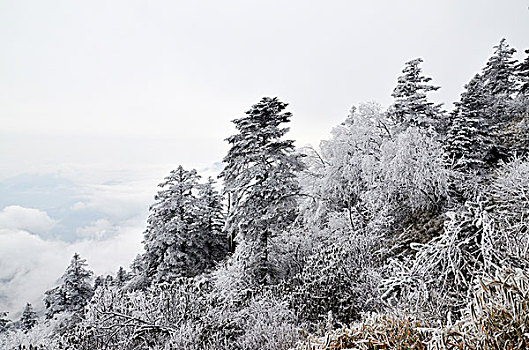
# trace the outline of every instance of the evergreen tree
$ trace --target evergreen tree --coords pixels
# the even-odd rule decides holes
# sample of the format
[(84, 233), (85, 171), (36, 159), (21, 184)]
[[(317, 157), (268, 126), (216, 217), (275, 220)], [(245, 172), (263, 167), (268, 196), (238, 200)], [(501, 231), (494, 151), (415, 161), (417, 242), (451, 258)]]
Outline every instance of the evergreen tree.
[(210, 176), (207, 182), (199, 186), (198, 201), (198, 217), (200, 228), (199, 226), (200, 231), (205, 233), (210, 237), (205, 243), (210, 257), (215, 261), (220, 261), (227, 255), (228, 249), (225, 237), (223, 233), (223, 228), (225, 220), (224, 214), (223, 212), (224, 208), (222, 204), (223, 200), (222, 196), (215, 188), (216, 183)]
[[(187, 171), (180, 165), (176, 170), (171, 171), (163, 183), (158, 186), (162, 188), (155, 197), (155, 202), (151, 207), (144, 241), (146, 253), (144, 257), (148, 276), (158, 281), (165, 280), (189, 273), (186, 268), (186, 258), (188, 247), (188, 233), (192, 232), (195, 224), (194, 207), (195, 198), (192, 191), (197, 189), (199, 176), (195, 170)], [(183, 254), (178, 254), (179, 249)]]
[(56, 314), (67, 310), (67, 304), (66, 300), (65, 291), (62, 285), (58, 286), (45, 292), (44, 302), (46, 310), (45, 314), (47, 318), (52, 318)]
[(130, 275), (130, 279), (123, 288), (126, 290), (145, 290), (149, 285), (150, 281), (147, 274), (147, 270), (146, 265), (148, 261), (146, 253), (144, 254), (138, 254), (130, 265), (131, 271)]
[(27, 331), (34, 327), (37, 323), (37, 315), (32, 306), (30, 303), (27, 303), (24, 310), (20, 320), (20, 323), (22, 330)]
[(68, 311), (76, 311), (80, 310), (85, 306), (92, 296), (93, 292), (92, 287), (90, 282), (93, 272), (86, 269), (87, 264), (85, 259), (81, 259), (78, 253), (75, 253), (65, 273), (62, 277), (67, 307)]
[(9, 312), (1, 311), (0, 311), (0, 332), (4, 330), (6, 326), (9, 321), (8, 317), (7, 319), (8, 313)]
[(135, 276), (140, 276), (144, 274), (145, 270), (145, 261), (144, 257), (140, 254), (137, 254), (137, 255), (133, 261), (130, 266), (132, 275)]
[(428, 84), (431, 80), (431, 78), (423, 76), (420, 65), (423, 61), (420, 57), (405, 63), (404, 74), (398, 78), (397, 85), (394, 89), (392, 95), (395, 99), (390, 111), (390, 115), (394, 122), (405, 129), (410, 126), (414, 126), (443, 132), (444, 126), (443, 114), (441, 110), (441, 105), (436, 105), (428, 100), (426, 93), (438, 90), (439, 87)]
[(466, 89), (452, 114), (452, 119), (445, 142), (445, 150), (451, 164), (455, 165), (459, 170), (466, 171), (470, 169), (482, 169), (496, 164), (499, 159), (504, 159), (509, 155), (511, 146), (509, 144), (513, 127), (509, 125), (516, 115), (512, 97), (516, 91), (515, 62), (512, 58), (515, 49), (509, 47), (505, 39), (502, 39), (498, 45), (494, 47), (495, 51), (480, 74), (476, 74), (473, 78), (465, 87)]
[(128, 274), (125, 269), (121, 266), (120, 266), (116, 274), (116, 276), (114, 280), (113, 281), (113, 285), (115, 285), (120, 288), (130, 279)]
[(67, 311), (76, 312), (82, 310), (91, 298), (93, 294), (93, 289), (91, 283), (92, 272), (86, 269), (87, 264), (85, 259), (81, 259), (78, 253), (75, 253), (71, 261), (64, 274), (61, 278), (62, 284), (46, 292), (46, 295), (44, 300), (46, 309), (46, 315), (49, 319), (58, 312)]
[(502, 39), (498, 45), (494, 47), (495, 51), (488, 61), (482, 72), (484, 83), (484, 96), (486, 99), (486, 108), (485, 117), (488, 128), (488, 132), (491, 136), (492, 143), (485, 160), (490, 165), (494, 165), (501, 159), (505, 160), (510, 156), (511, 150), (507, 143), (511, 135), (510, 124), (517, 118), (518, 112), (513, 98), (517, 90), (516, 65), (513, 55), (516, 51), (514, 48), (510, 48), (505, 39)]
[(449, 163), (454, 165), (458, 169), (476, 169), (481, 167), (490, 142), (489, 127), (486, 123), (484, 116), (486, 109), (486, 102), (484, 99), (485, 94), (482, 76), (477, 73), (465, 87), (466, 91), (461, 94), (460, 102), (455, 103), (456, 107), (452, 114), (453, 119), (449, 127), (445, 143), (445, 151), (449, 159)]
[(188, 171), (179, 166), (175, 171), (174, 169), (161, 185), (162, 189), (155, 197), (156, 202), (150, 208), (151, 213), (148, 219), (148, 225), (144, 235), (145, 253), (144, 257), (145, 273), (151, 281), (168, 281), (176, 277), (185, 276), (189, 277), (197, 275), (210, 268), (222, 257), (218, 251), (222, 250), (216, 226), (206, 226), (204, 220), (214, 220), (206, 215), (213, 213), (218, 216), (219, 204), (210, 199), (206, 204), (202, 189), (209, 186), (209, 193), (214, 199), (215, 191), (211, 184), (202, 185), (198, 182), (200, 178), (195, 169)]
[(513, 54), (517, 51), (513, 48), (510, 48), (505, 38), (503, 38), (498, 45), (493, 47), (495, 50), (493, 56), (490, 57), (483, 70), (483, 77), (485, 81), (485, 86), (491, 95), (503, 95), (510, 96), (515, 92), (516, 86), (515, 68), (516, 62), (513, 58)]
[[(229, 204), (226, 228), (231, 243), (230, 248), (235, 251), (235, 259), (243, 259), (245, 279), (252, 283), (263, 284), (271, 283), (274, 278), (274, 267), (269, 258), (272, 238), (285, 230), (294, 221), (297, 204), (296, 195), (300, 192), (295, 173), (303, 169), (300, 157), (294, 153), (294, 141), (280, 139), (290, 130), (279, 126), (290, 121), (291, 113), (283, 111), (288, 105), (275, 98), (264, 97), (248, 111), (245, 117), (233, 121), (239, 133), (228, 138), (231, 148), (224, 159), (225, 167), (219, 176), (224, 182), (224, 191), (228, 194)], [(237, 248), (233, 243), (235, 239), (238, 244)]]
[(93, 290), (95, 291), (98, 287), (103, 286), (104, 286), (104, 277), (101, 275), (100, 275), (96, 277), (94, 281), (94, 285)]
[(524, 61), (519, 63), (516, 67), (517, 74), (519, 79), (520, 79), (521, 84), (519, 90), (521, 94), (525, 95), (529, 95), (529, 49), (526, 49), (525, 52), (527, 56)]

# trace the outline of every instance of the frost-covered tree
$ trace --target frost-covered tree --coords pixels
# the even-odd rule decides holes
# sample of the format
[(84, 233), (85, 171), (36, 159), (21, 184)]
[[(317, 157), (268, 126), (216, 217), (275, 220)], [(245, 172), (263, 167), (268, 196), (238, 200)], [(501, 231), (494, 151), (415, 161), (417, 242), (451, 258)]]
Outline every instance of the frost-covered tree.
[(516, 62), (512, 57), (516, 50), (509, 47), (505, 39), (502, 39), (480, 74), (476, 74), (470, 82), (465, 86), (466, 91), (462, 93), (460, 101), (456, 103), (445, 144), (445, 149), (450, 165), (454, 165), (456, 169), (465, 172), (473, 170), (489, 168), (497, 163), (499, 159), (507, 159), (510, 154), (514, 153), (524, 146), (512, 140), (512, 133), (519, 135), (520, 124), (518, 118), (520, 108), (516, 106), (513, 97), (517, 89)]
[(194, 169), (189, 171), (180, 166), (166, 177), (164, 182), (159, 185), (162, 189), (155, 197), (155, 202), (150, 209), (147, 228), (144, 234), (145, 253), (143, 257), (147, 279), (154, 281), (167, 281), (180, 276), (194, 276), (213, 266), (220, 259), (224, 256), (225, 250), (218, 231), (220, 216), (221, 205), (211, 181), (203, 185), (199, 184), (200, 177)]
[(46, 309), (46, 315), (49, 319), (57, 313), (67, 311), (75, 312), (83, 309), (93, 295), (93, 289), (91, 283), (92, 271), (86, 269), (87, 264), (85, 259), (81, 259), (78, 253), (75, 253), (70, 263), (61, 279), (62, 284), (46, 292), (46, 295), (44, 300)]
[[(171, 171), (163, 183), (159, 184), (162, 189), (155, 197), (155, 202), (150, 208), (148, 223), (144, 236), (145, 253), (144, 258), (148, 276), (156, 281), (166, 280), (179, 275), (194, 273), (187, 270), (185, 263), (188, 247), (189, 234), (194, 231), (196, 217), (194, 205), (196, 197), (193, 193), (198, 185), (199, 176), (195, 170), (187, 171), (181, 165), (175, 170)], [(180, 249), (182, 253), (178, 254)]]
[(465, 87), (466, 91), (461, 94), (460, 102), (455, 103), (456, 107), (452, 114), (452, 120), (448, 128), (447, 136), (444, 142), (448, 163), (458, 169), (467, 170), (481, 167), (491, 141), (490, 138), (489, 126), (485, 119), (487, 103), (483, 80), (481, 74), (476, 74)]
[(121, 265), (116, 273), (116, 276), (113, 281), (113, 284), (120, 288), (130, 279), (130, 277), (126, 270), (125, 270)]
[[(309, 224), (325, 228), (329, 223), (329, 219), (342, 215), (348, 218), (350, 231), (366, 230), (372, 235), (377, 235), (393, 241), (387, 245), (398, 245), (404, 247), (412, 241), (423, 240), (436, 234), (440, 231), (437, 215), (448, 198), (448, 180), (450, 171), (446, 169), (442, 161), (442, 149), (439, 141), (421, 128), (413, 127), (402, 130), (399, 126), (393, 127), (387, 125), (384, 115), (375, 104), (367, 104), (355, 109), (344, 123), (333, 130), (333, 136), (329, 141), (322, 142), (320, 159), (314, 159), (309, 176), (303, 179), (304, 188), (310, 199), (303, 204), (309, 207), (306, 212)], [(430, 228), (417, 227), (419, 222)]]
[(90, 299), (93, 293), (93, 290), (90, 282), (93, 272), (87, 269), (87, 264), (85, 259), (81, 259), (80, 254), (75, 253), (65, 273), (62, 277), (63, 285), (66, 301), (68, 311), (77, 311), (82, 309)]
[(410, 126), (404, 130), (398, 126), (392, 127), (377, 104), (367, 103), (353, 109), (344, 123), (333, 129), (332, 138), (320, 144), (321, 152), (309, 152), (311, 167), (303, 178), (303, 187), (308, 199), (302, 204), (305, 209), (307, 226), (312, 230), (310, 237), (321, 242), (303, 262), (301, 272), (289, 283), (294, 286), (290, 299), (300, 318), (316, 323), (331, 310), (336, 321), (347, 323), (358, 318), (362, 312), (373, 310), (379, 303), (377, 285), (384, 272), (386, 259), (409, 252), (411, 243), (424, 242), (442, 232), (442, 221), (439, 217), (440, 211), (447, 199), (448, 172), (442, 161), (442, 145), (424, 129)]
[(37, 315), (32, 306), (30, 303), (27, 303), (22, 314), (20, 321), (20, 325), (22, 329), (22, 330), (27, 331), (34, 327), (37, 323)]
[(64, 289), (61, 285), (51, 289), (45, 292), (44, 302), (46, 310), (46, 318), (52, 318), (56, 314), (66, 311), (66, 299)]
[(524, 51), (527, 55), (527, 57), (521, 62), (516, 66), (517, 75), (520, 80), (521, 84), (519, 90), (521, 94), (525, 95), (529, 95), (529, 49), (528, 49)]
[(365, 196), (368, 192), (371, 185), (370, 181), (376, 178), (377, 174), (376, 168), (380, 161), (380, 148), (384, 141), (392, 138), (389, 122), (381, 110), (381, 106), (375, 103), (365, 103), (351, 109), (350, 114), (344, 122), (332, 130), (332, 139), (320, 142), (320, 153), (311, 166), (309, 178), (305, 178), (306, 192), (310, 193), (309, 202), (315, 202), (308, 216), (310, 221), (319, 220), (318, 226), (324, 224), (330, 212), (346, 211), (352, 229), (357, 229), (365, 225), (370, 215)]
[(498, 45), (494, 47), (494, 52), (487, 62), (482, 71), (484, 86), (484, 95), (487, 100), (487, 104), (485, 113), (485, 117), (488, 127), (488, 131), (492, 137), (492, 144), (486, 158), (488, 165), (496, 165), (499, 160), (506, 161), (513, 153), (509, 146), (513, 125), (519, 117), (520, 109), (514, 98), (517, 92), (516, 61), (512, 58), (516, 50), (508, 45), (505, 39), (502, 39)]
[(94, 291), (98, 288), (104, 285), (104, 277), (101, 275), (100, 275), (96, 277), (94, 281), (94, 288), (93, 286)]
[(4, 330), (9, 321), (8, 317), (7, 319), (8, 313), (9, 312), (2, 311), (0, 311), (0, 332)]
[(384, 299), (396, 301), (400, 306), (429, 318), (443, 319), (447, 317), (447, 312), (458, 313), (469, 301), (469, 292), (476, 278), (486, 275), (494, 275), (501, 268), (518, 268), (526, 270), (529, 266), (529, 239), (527, 234), (529, 227), (526, 218), (529, 207), (529, 161), (521, 159), (517, 159), (497, 169), (494, 181), (483, 188), (480, 198), (476, 201), (469, 201), (455, 212), (448, 212), (443, 231), (441, 235), (424, 244), (415, 244), (416, 255), (405, 261), (394, 259), (391, 264), (391, 272), (382, 285)]
[[(515, 115), (512, 104), (513, 96), (516, 91), (517, 86), (516, 69), (515, 70), (516, 62), (513, 58), (513, 54), (517, 51), (510, 47), (504, 38), (498, 45), (494, 47), (494, 52), (482, 70), (485, 92), (488, 102), (486, 112), (491, 131), (495, 133), (497, 138), (501, 135), (504, 124), (513, 119)], [(501, 147), (499, 140), (496, 140), (496, 146)]]
[(226, 255), (228, 251), (228, 245), (223, 230), (225, 219), (223, 198), (216, 188), (216, 183), (214, 179), (209, 177), (206, 183), (200, 184), (197, 198), (198, 210), (197, 209), (199, 228), (200, 231), (208, 234), (209, 240), (205, 242), (209, 253), (209, 258), (216, 262), (222, 260)]
[(516, 79), (515, 72), (516, 60), (513, 59), (513, 55), (516, 51), (516, 49), (510, 47), (504, 37), (497, 46), (494, 46), (495, 52), (489, 59), (483, 69), (483, 77), (485, 81), (485, 86), (492, 95), (503, 94), (509, 96), (516, 91)]
[(291, 290), (285, 298), (289, 301), (291, 307), (302, 321), (316, 323), (320, 322), (331, 312), (335, 321), (345, 325), (360, 318), (361, 313), (374, 311), (375, 307), (379, 306), (379, 298), (377, 287), (380, 280), (380, 261), (377, 253), (381, 240), (375, 235), (371, 235), (363, 231), (350, 231), (346, 217), (331, 218), (330, 226), (322, 231), (323, 243), (321, 248), (317, 250), (307, 258), (301, 271), (288, 283)]
[(430, 85), (431, 78), (423, 76), (420, 64), (424, 61), (420, 58), (405, 62), (405, 67), (402, 71), (403, 75), (398, 77), (397, 84), (393, 91), (392, 95), (394, 102), (390, 111), (390, 115), (393, 120), (404, 129), (410, 126), (420, 127), (427, 129), (431, 129), (442, 132), (444, 127), (444, 116), (440, 105), (437, 105), (427, 99), (427, 93), (438, 90), (439, 86)]
[[(246, 280), (259, 284), (267, 284), (274, 280), (274, 267), (269, 258), (272, 238), (286, 230), (295, 218), (297, 204), (296, 197), (299, 193), (299, 188), (295, 173), (303, 169), (299, 154), (295, 154), (294, 141), (281, 139), (289, 129), (280, 126), (290, 121), (291, 113), (284, 111), (287, 105), (276, 98), (264, 97), (248, 111), (245, 117), (234, 120), (238, 133), (226, 139), (232, 146), (224, 159), (225, 167), (219, 176), (224, 182), (224, 191), (228, 195), (229, 203), (226, 230), (231, 242), (236, 241), (237, 245), (233, 259), (241, 262), (240, 272), (246, 275)], [(235, 244), (231, 244), (232, 251)]]

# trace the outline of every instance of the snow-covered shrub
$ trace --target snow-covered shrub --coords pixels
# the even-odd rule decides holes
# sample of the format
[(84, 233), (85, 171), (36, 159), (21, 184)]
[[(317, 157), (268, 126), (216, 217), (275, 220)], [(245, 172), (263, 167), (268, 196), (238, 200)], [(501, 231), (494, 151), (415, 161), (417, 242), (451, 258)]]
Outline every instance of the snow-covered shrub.
[(414, 258), (403, 261), (393, 259), (388, 276), (381, 285), (383, 297), (390, 301), (393, 296), (399, 304), (415, 312), (421, 312), (426, 317), (433, 317), (437, 319), (446, 319), (448, 311), (459, 312), (469, 301), (469, 292), (475, 278), (493, 274), (503, 267), (512, 267), (525, 268), (529, 267), (529, 239), (528, 235), (529, 195), (529, 163), (518, 158), (501, 168), (492, 184), (484, 189), (483, 199), (475, 203), (468, 202), (456, 213), (452, 212), (446, 213), (449, 220), (445, 221), (444, 231), (442, 235), (424, 244), (415, 244), (411, 246), (417, 251)]
[(0, 349), (27, 349), (44, 350), (67, 349), (60, 341), (60, 335), (66, 329), (70, 330), (74, 328), (66, 325), (71, 325), (71, 321), (73, 316), (71, 312), (63, 312), (54, 315), (53, 319), (40, 319), (39, 322), (35, 326), (28, 330), (19, 329), (15, 328), (5, 332), (0, 332)]
[(148, 347), (163, 345), (187, 321), (201, 317), (202, 306), (205, 302), (204, 297), (209, 287), (206, 280), (197, 279), (179, 278), (171, 284), (165, 284), (154, 285), (144, 291), (126, 291), (113, 287), (98, 288), (87, 309), (84, 321), (77, 325), (76, 329), (63, 337), (62, 341), (73, 347), (80, 344), (86, 348), (99, 348), (103, 346), (110, 346), (114, 349), (128, 349), (138, 347)]
[(328, 311), (332, 313), (335, 321), (339, 324), (345, 324), (358, 319), (363, 312), (372, 311), (378, 304), (377, 286), (380, 280), (380, 276), (377, 268), (380, 262), (377, 253), (380, 241), (378, 237), (366, 233), (362, 231), (354, 232), (349, 232), (348, 219), (342, 215), (329, 220), (329, 227), (321, 236), (325, 237), (319, 250), (308, 256), (301, 272), (290, 281), (291, 288), (285, 296), (301, 321), (315, 324), (320, 323), (327, 317)]
[(412, 312), (421, 313), (421, 317), (440, 319), (446, 319), (448, 310), (454, 312), (462, 308), (466, 303), (467, 292), (477, 274), (483, 270), (483, 255), (481, 249), (481, 237), (483, 232), (479, 218), (479, 214), (474, 207), (470, 205), (459, 213), (448, 213), (449, 220), (445, 222), (444, 234), (424, 244), (413, 244), (412, 248), (417, 250), (415, 256), (402, 261), (395, 259), (390, 262), (388, 276), (381, 284), (382, 298), (395, 306), (399, 306)]
[(238, 347), (242, 350), (262, 349), (265, 350), (278, 350), (287, 349), (294, 345), (298, 339), (297, 332), (294, 323), (294, 314), (287, 307), (286, 303), (278, 300), (271, 296), (266, 295), (255, 299), (237, 315), (240, 323), (240, 327), (246, 331), (237, 339)]
[(470, 307), (470, 318), (474, 327), (476, 348), (485, 349), (525, 349), (529, 347), (529, 272), (518, 269), (513, 270), (503, 269), (495, 274), (495, 278), (483, 278), (476, 287)]
[(428, 349), (442, 350), (473, 349), (495, 350), (500, 349), (525, 349), (529, 347), (528, 328), (529, 330), (529, 273), (520, 269), (500, 269), (494, 277), (477, 279), (471, 289), (471, 299), (466, 306), (461, 320), (453, 322), (449, 318), (447, 324), (431, 323), (403, 313), (373, 313), (361, 322), (356, 323), (347, 328), (343, 328), (327, 332), (325, 336), (310, 336), (295, 348), (299, 350), (338, 349)]
[(299, 339), (295, 326), (295, 318), (293, 312), (287, 308), (286, 302), (280, 299), (271, 291), (263, 291), (258, 294), (245, 297), (240, 295), (240, 299), (227, 299), (227, 297), (237, 297), (233, 294), (222, 295), (215, 291), (208, 296), (209, 300), (207, 308), (202, 310), (199, 318), (190, 319), (171, 334), (171, 338), (167, 344), (167, 349), (233, 349), (237, 350), (264, 349), (276, 350), (287, 349), (294, 345)]
[(410, 212), (437, 208), (448, 198), (448, 177), (449, 173), (444, 167), (442, 160), (442, 147), (436, 140), (424, 133), (419, 129), (410, 128), (405, 131), (396, 135), (381, 146), (379, 180), (376, 186), (374, 207), (384, 207), (384, 203), (393, 207), (392, 210), (396, 211), (395, 215), (406, 210)]
[[(437, 334), (439, 330), (423, 322), (403, 314), (372, 314), (367, 319), (362, 322), (354, 324), (347, 328), (343, 328), (328, 332), (325, 336), (321, 337), (310, 336), (307, 340), (299, 343), (295, 350), (316, 350), (349, 349), (367, 350), (378, 349), (396, 349), (400, 350), (413, 349), (419, 350), (427, 349), (429, 344), (436, 340)], [(441, 347), (436, 349), (445, 349)]]
[[(223, 323), (230, 321), (228, 329), (232, 328), (230, 334), (236, 336), (229, 341), (209, 348), (218, 348), (247, 350), (256, 349), (265, 349), (274, 350), (287, 349), (294, 345), (298, 339), (298, 335), (295, 326), (295, 318), (293, 312), (288, 309), (285, 302), (277, 299), (273, 294), (264, 292), (262, 295), (255, 296), (243, 308), (234, 308), (230, 307), (224, 317)], [(215, 323), (219, 313), (210, 313), (209, 319)], [(225, 333), (223, 329), (221, 333)]]
[(489, 247), (487, 251), (488, 259), (497, 265), (504, 265), (525, 268), (529, 267), (529, 160), (517, 158), (500, 168), (496, 179), (490, 186), (486, 210), (488, 215), (488, 224), (485, 237)]

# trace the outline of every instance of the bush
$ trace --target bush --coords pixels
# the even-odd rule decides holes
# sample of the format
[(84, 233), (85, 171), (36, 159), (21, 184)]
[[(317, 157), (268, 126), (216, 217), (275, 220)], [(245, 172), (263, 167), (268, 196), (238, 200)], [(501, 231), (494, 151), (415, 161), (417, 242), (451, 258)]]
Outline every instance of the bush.
[(292, 289), (284, 295), (289, 301), (290, 306), (295, 312), (301, 322), (307, 322), (316, 325), (326, 319), (328, 312), (332, 312), (334, 320), (337, 324), (347, 325), (354, 320), (358, 320), (363, 312), (372, 311), (379, 305), (379, 296), (377, 290), (377, 286), (380, 280), (380, 275), (377, 267), (379, 262), (377, 251), (380, 241), (377, 237), (360, 232), (354, 233), (344, 232), (344, 222), (333, 236), (331, 227), (327, 233), (328, 237), (321, 249), (308, 257), (303, 269), (290, 283)]
[(512, 270), (508, 269), (503, 269), (496, 273), (495, 278), (481, 280), (479, 286), (474, 293), (469, 312), (475, 334), (474, 347), (484, 349), (529, 349), (529, 273), (519, 269)]
[(433, 349), (440, 350), (473, 349), (493, 350), (502, 349), (529, 349), (529, 273), (519, 269), (500, 269), (493, 278), (483, 278), (476, 280), (471, 289), (471, 301), (464, 309), (462, 318), (454, 323), (450, 320), (443, 326), (425, 321), (403, 313), (381, 314), (372, 314), (362, 322), (356, 323), (349, 328), (344, 328), (329, 332), (325, 337), (309, 337), (297, 345), (297, 350), (338, 349)]

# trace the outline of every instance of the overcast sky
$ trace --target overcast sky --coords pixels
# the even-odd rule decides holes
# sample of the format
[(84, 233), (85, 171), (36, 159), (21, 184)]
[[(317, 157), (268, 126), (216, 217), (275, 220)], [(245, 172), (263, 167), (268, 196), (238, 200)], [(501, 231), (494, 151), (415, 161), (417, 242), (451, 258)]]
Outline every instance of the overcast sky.
[(4, 174), (22, 171), (32, 164), (60, 162), (184, 162), (212, 163), (219, 160), (227, 149), (223, 139), (232, 133), (231, 121), (266, 94), (290, 103), (294, 115), (291, 135), (301, 145), (325, 138), (332, 127), (344, 119), (350, 105), (374, 99), (386, 106), (391, 102), (390, 94), (405, 61), (418, 57), (424, 58), (424, 72), (443, 88), (432, 98), (451, 104), (458, 96), (463, 86), (484, 64), (502, 37), (520, 51), (529, 47), (529, 0), (460, 0), (286, 1), (217, 1), (18, 1), (0, 1), (0, 145), (3, 149), (0, 169)]
[(301, 146), (327, 137), (331, 128), (344, 120), (351, 105), (374, 100), (387, 107), (391, 102), (390, 95), (405, 62), (416, 57), (424, 58), (423, 72), (442, 88), (431, 97), (449, 109), (468, 80), (481, 69), (503, 36), (521, 55), (529, 46), (529, 0), (424, 0), (228, 1), (94, 1), (0, 1), (0, 192), (0, 257), (0, 309), (21, 310), (25, 302), (38, 299), (59, 277), (74, 251), (79, 251), (98, 274), (113, 271), (120, 265), (127, 265), (139, 250), (147, 208), (162, 178), (179, 163), (212, 172), (228, 148), (223, 140), (234, 132), (230, 120), (239, 117), (263, 96), (277, 96), (290, 105), (293, 116), (290, 136)]

